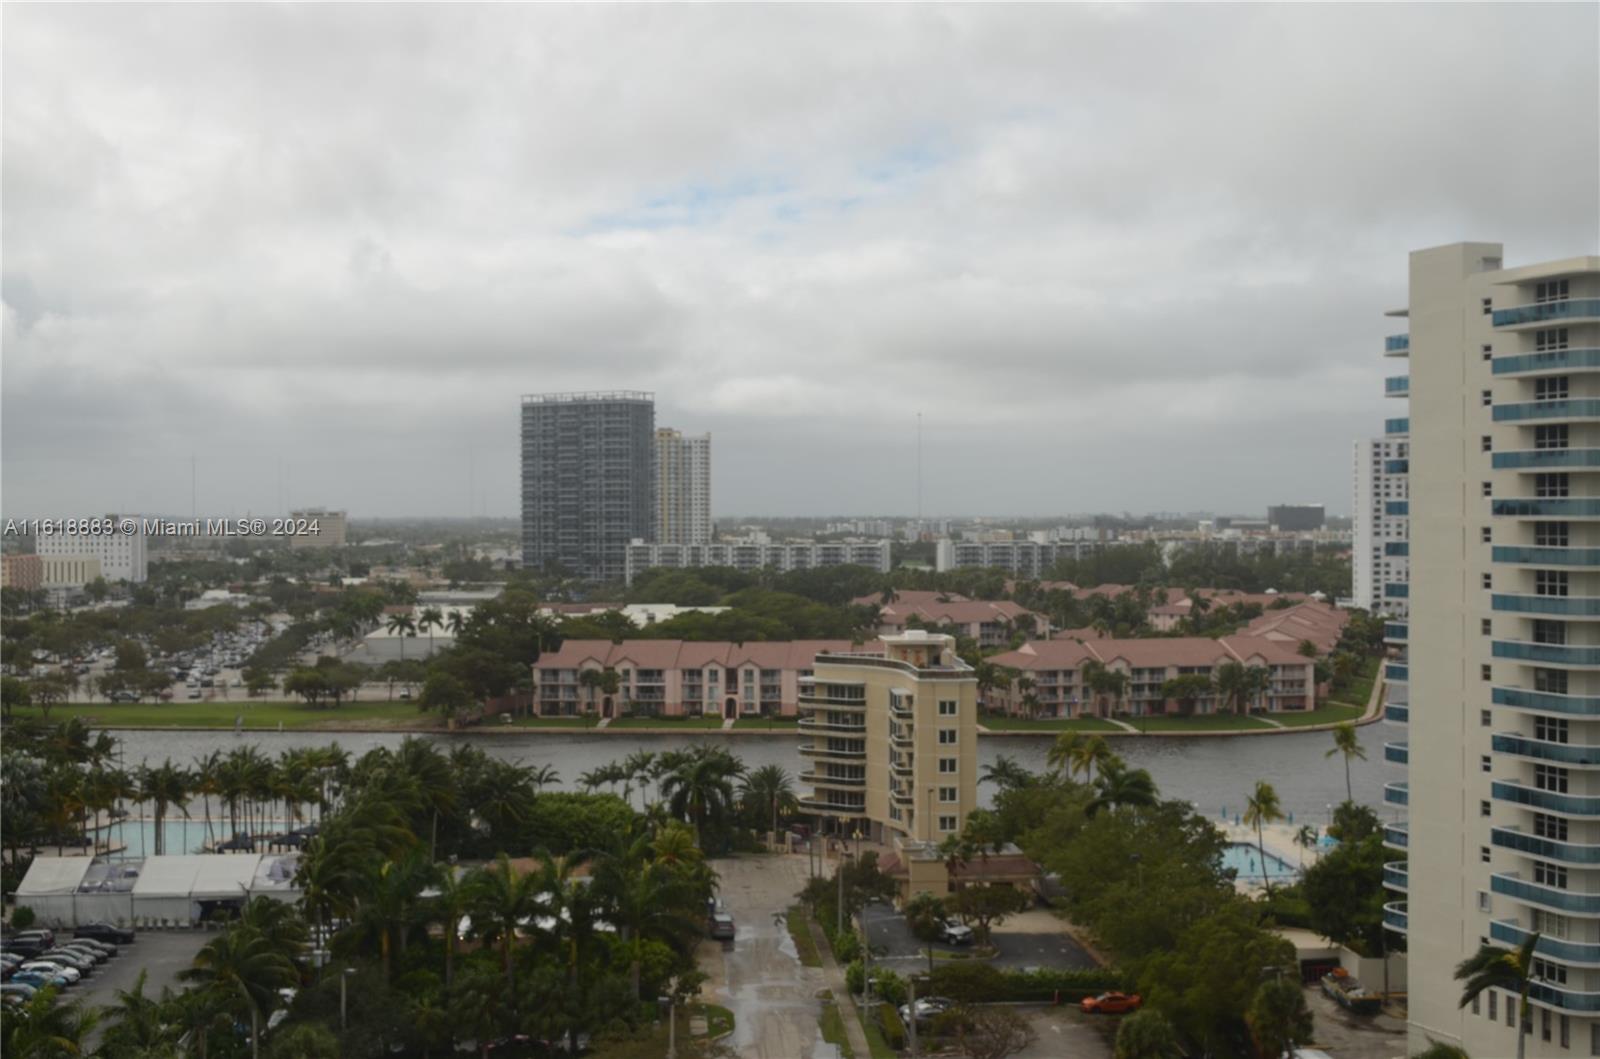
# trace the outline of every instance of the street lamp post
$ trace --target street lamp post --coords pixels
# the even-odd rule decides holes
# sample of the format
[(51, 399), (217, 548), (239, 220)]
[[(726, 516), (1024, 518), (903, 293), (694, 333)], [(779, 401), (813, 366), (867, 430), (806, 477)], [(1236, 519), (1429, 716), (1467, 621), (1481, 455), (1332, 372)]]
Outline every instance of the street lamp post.
[(341, 1033), (347, 1029), (347, 990), (346, 985), (349, 977), (355, 973), (355, 967), (345, 967), (340, 976), (340, 1017)]

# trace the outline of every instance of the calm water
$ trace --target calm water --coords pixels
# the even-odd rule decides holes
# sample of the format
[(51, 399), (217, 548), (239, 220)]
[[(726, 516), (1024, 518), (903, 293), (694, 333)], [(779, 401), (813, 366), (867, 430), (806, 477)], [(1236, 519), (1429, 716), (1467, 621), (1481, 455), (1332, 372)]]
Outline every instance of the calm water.
[[(1189, 800), (1210, 816), (1237, 815), (1257, 779), (1273, 784), (1286, 811), (1294, 814), (1297, 823), (1326, 824), (1331, 807), (1345, 799), (1345, 775), (1341, 759), (1324, 757), (1333, 744), (1328, 731), (1278, 735), (1199, 738), (1136, 737), (1113, 740), (1113, 748), (1134, 766), (1149, 769), (1164, 796)], [(796, 776), (802, 769), (795, 735), (719, 737), (715, 734), (655, 736), (617, 736), (529, 731), (516, 733), (431, 735), (420, 736), (442, 743), (469, 741), (494, 756), (531, 765), (549, 765), (557, 770), (563, 787), (576, 787), (579, 775), (640, 749), (661, 751), (711, 740), (725, 744), (750, 767), (776, 763)], [(213, 750), (226, 752), (242, 743), (253, 743), (265, 753), (334, 742), (356, 755), (379, 746), (396, 746), (404, 736), (400, 733), (248, 732), (239, 737), (229, 732), (129, 731), (113, 733), (122, 743), (125, 766), (169, 758), (184, 765)], [(1382, 743), (1404, 739), (1404, 729), (1381, 723), (1358, 729), (1368, 759), (1352, 762), (1352, 783), (1356, 799), (1377, 809), (1385, 820), (1401, 820), (1401, 811), (1382, 804), (1382, 783), (1403, 778), (1402, 768), (1384, 764)], [(1031, 770), (1044, 770), (1048, 738), (981, 738), (979, 764), (988, 764), (1005, 753)], [(987, 803), (994, 789), (981, 784), (979, 797)]]

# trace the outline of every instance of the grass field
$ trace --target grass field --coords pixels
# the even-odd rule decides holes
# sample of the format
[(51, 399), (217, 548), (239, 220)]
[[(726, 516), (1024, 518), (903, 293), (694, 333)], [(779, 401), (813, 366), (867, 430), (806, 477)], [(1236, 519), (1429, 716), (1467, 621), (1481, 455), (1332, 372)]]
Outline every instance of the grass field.
[(1272, 715), (1272, 719), (1287, 727), (1298, 727), (1321, 724), (1331, 724), (1355, 720), (1362, 716), (1365, 711), (1363, 707), (1340, 704), (1329, 704), (1304, 713), (1280, 713)]
[(738, 730), (770, 730), (780, 732), (787, 731), (791, 732), (796, 731), (798, 718), (794, 717), (785, 717), (781, 718), (740, 718), (735, 721), (734, 728)]
[(1376, 679), (1382, 659), (1375, 655), (1363, 659), (1357, 672), (1346, 682), (1336, 683), (1330, 691), (1329, 698), (1333, 702), (1355, 705), (1364, 708), (1371, 696), (1373, 683)]
[(790, 907), (786, 913), (786, 922), (787, 928), (796, 948), (798, 957), (804, 967), (820, 967), (822, 962), (807, 925), (807, 914), (803, 907), (796, 905)]
[(592, 716), (576, 715), (574, 716), (523, 716), (514, 718), (510, 727), (539, 728), (587, 729), (594, 728), (598, 721)]
[(985, 716), (978, 721), (981, 726), (992, 731), (1066, 732), (1071, 731), (1120, 731), (1117, 725), (1099, 718), (1045, 719), (1033, 719), (1002, 716)]
[[(101, 726), (232, 728), (241, 715), (246, 729), (313, 729), (321, 727), (371, 726), (375, 728), (442, 727), (438, 717), (422, 713), (414, 702), (349, 702), (336, 707), (314, 707), (296, 702), (242, 700), (215, 702), (61, 704), (49, 710), (48, 719), (55, 723), (75, 716)], [(21, 707), (15, 711), (18, 717), (43, 717), (41, 710)]]
[(618, 729), (642, 728), (683, 730), (704, 729), (720, 729), (723, 723), (721, 719), (716, 717), (683, 717), (679, 718), (667, 717), (624, 717), (613, 720), (607, 727)]
[(1257, 718), (1227, 714), (1203, 714), (1190, 717), (1149, 717), (1131, 718), (1126, 722), (1143, 732), (1157, 733), (1168, 732), (1209, 732), (1269, 728), (1273, 726)]
[(819, 1021), (819, 1028), (825, 1042), (837, 1046), (841, 1059), (855, 1059), (854, 1053), (848, 1041), (844, 1028), (841, 1014), (831, 998), (824, 1002)]

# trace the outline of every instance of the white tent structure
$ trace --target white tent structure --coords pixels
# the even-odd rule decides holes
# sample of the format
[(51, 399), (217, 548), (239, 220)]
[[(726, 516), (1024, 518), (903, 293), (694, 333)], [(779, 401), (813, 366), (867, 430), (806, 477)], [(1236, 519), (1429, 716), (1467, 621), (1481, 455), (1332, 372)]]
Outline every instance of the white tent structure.
[(240, 906), (251, 897), (265, 896), (284, 901), (297, 900), (301, 893), (292, 885), (298, 855), (253, 854), (167, 855), (134, 860), (108, 861), (102, 858), (37, 856), (17, 892), (17, 902), (33, 909), (42, 925), (70, 927), (93, 921), (109, 921), (123, 924), (185, 927), (197, 925), (221, 909)]

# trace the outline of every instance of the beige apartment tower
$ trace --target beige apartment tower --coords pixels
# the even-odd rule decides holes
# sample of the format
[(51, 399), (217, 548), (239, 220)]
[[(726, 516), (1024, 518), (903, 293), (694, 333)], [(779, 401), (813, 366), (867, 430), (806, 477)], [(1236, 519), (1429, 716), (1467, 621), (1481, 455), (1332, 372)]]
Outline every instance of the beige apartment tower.
[(880, 638), (879, 652), (831, 652), (817, 655), (811, 682), (802, 684), (799, 698), (801, 753), (807, 764), (800, 781), (812, 789), (802, 794), (801, 811), (818, 817), (825, 831), (896, 845), (936, 843), (961, 829), (968, 814), (977, 807), (977, 751), (976, 680), (973, 670), (956, 655), (954, 637), (913, 630)]
[(1386, 923), (1408, 938), (1410, 1053), (1435, 1040), (1457, 1043), (1475, 1057), (1517, 1054), (1516, 994), (1496, 989), (1463, 1008), (1453, 969), (1485, 943), (1513, 949), (1538, 932), (1526, 1045), (1528, 1056), (1600, 1056), (1600, 256), (1506, 269), (1499, 243), (1465, 243), (1414, 252), (1410, 258), (1408, 307), (1390, 314), (1407, 318), (1409, 330), (1409, 619), (1403, 632), (1408, 654), (1411, 740), (1396, 745), (1410, 782), (1388, 785), (1386, 801), (1406, 806), (1406, 825), (1386, 828), (1386, 841), (1409, 856), (1385, 873), (1395, 890), (1424, 896), (1387, 905)]
[(672, 428), (658, 428), (655, 433), (656, 481), (657, 494), (656, 543), (675, 545), (696, 545), (710, 543), (712, 534), (710, 499), (710, 435), (685, 435)]

